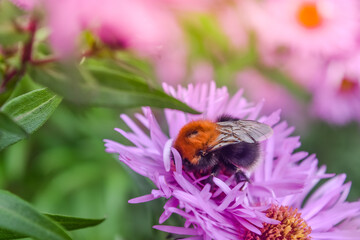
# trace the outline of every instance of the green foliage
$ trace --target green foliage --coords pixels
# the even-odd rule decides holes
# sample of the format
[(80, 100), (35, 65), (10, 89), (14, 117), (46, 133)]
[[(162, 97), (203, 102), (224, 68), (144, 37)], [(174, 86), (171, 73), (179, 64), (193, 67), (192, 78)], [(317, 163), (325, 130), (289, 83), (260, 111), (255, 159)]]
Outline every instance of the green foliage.
[(8, 192), (4, 191), (0, 191), (0, 228), (18, 233), (22, 235), (33, 237), (40, 240), (46, 240), (50, 239), (57, 240), (62, 240), (71, 239), (67, 234), (60, 226), (56, 224), (46, 217), (42, 215), (32, 208), (29, 204), (12, 194)]
[(18, 82), (22, 79), (21, 78), (17, 73), (6, 85), (6, 87), (1, 91), (0, 92), (0, 106), (2, 106), (11, 96), (15, 90)]
[(0, 150), (1, 150), (10, 145), (25, 138), (30, 134), (31, 134), (41, 127), (52, 114), (55, 110), (61, 101), (61, 98), (44, 88), (32, 91), (12, 99), (0, 108)]
[(231, 51), (234, 51), (230, 47), (229, 40), (213, 16), (208, 14), (190, 14), (182, 17), (182, 25), (184, 28), (189, 44), (191, 48), (193, 57), (199, 59), (204, 59), (216, 62), (222, 61), (224, 56), (229, 56)]
[[(69, 231), (95, 226), (103, 222), (106, 219), (89, 219), (74, 217), (59, 215), (48, 214), (44, 214), (44, 215), (52, 220), (56, 223), (60, 225), (65, 229)], [(0, 227), (0, 240), (2, 240), (24, 238), (33, 235), (27, 234), (19, 234), (8, 230), (2, 229)], [(34, 219), (29, 219), (32, 220)]]
[(358, 199), (360, 195), (360, 176), (358, 170), (358, 166), (360, 158), (360, 126), (356, 123), (350, 124), (346, 126), (332, 126), (323, 122), (316, 121), (309, 126), (309, 131), (301, 135), (303, 136), (301, 149), (317, 155), (320, 164), (326, 164), (328, 172), (340, 174), (345, 173), (347, 174), (347, 181), (351, 181), (353, 184), (349, 196), (349, 201), (354, 201)]
[(3, 188), (9, 189), (29, 201), (42, 212), (53, 212), (84, 217), (101, 217), (106, 216), (106, 221), (97, 227), (71, 232), (73, 239), (137, 239), (141, 240), (156, 239), (165, 239), (167, 234), (151, 229), (153, 225), (158, 224), (158, 219), (162, 212), (163, 201), (159, 200), (149, 203), (134, 205), (128, 203), (129, 199), (149, 193), (154, 186), (143, 177), (128, 170), (109, 154), (105, 153), (102, 138), (112, 139), (124, 143), (124, 139), (112, 129), (116, 127), (126, 129), (123, 122), (119, 120), (118, 111), (113, 109), (93, 108), (72, 108), (69, 103), (63, 102), (44, 127), (29, 139), (13, 145), (0, 154), (0, 172), (4, 171), (6, 175), (0, 174), (0, 181)]
[(0, 18), (0, 23), (5, 23), (7, 24), (17, 16), (18, 16), (21, 14), (21, 10), (20, 9), (16, 7), (9, 1), (0, 1), (0, 7), (1, 11)]
[(28, 136), (25, 130), (12, 119), (4, 113), (0, 111), (0, 130), (1, 128), (0, 135), (0, 147), (3, 143), (5, 146), (15, 142), (19, 139), (22, 139)]
[(5, 47), (11, 45), (17, 44), (20, 42), (25, 42), (28, 38), (29, 37), (28, 34), (24, 33), (8, 32), (1, 32), (0, 35), (0, 45), (5, 46)]
[(52, 68), (48, 67), (44, 68), (38, 67), (31, 67), (30, 74), (35, 81), (48, 87), (73, 103), (82, 106), (91, 106), (114, 107), (122, 109), (146, 106), (165, 108), (171, 108), (193, 113), (198, 113), (182, 102), (166, 94), (161, 89), (150, 87), (147, 82), (138, 76), (121, 71), (113, 69), (104, 65), (97, 66), (96, 64), (85, 64), (76, 67), (73, 65), (57, 65)]
[(68, 216), (49, 214), (44, 214), (48, 217), (59, 224), (67, 230), (72, 231), (70, 230), (75, 230), (90, 227), (95, 226), (103, 222), (106, 219), (91, 219), (81, 218)]

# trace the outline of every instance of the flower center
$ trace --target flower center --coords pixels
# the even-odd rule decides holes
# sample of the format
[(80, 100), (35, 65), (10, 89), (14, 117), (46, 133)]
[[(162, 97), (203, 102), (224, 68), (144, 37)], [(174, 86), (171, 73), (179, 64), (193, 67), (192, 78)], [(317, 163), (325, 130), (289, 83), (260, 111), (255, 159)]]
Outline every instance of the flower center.
[(248, 231), (245, 237), (245, 240), (266, 240), (281, 239), (304, 240), (308, 240), (312, 238), (309, 235), (312, 231), (310, 226), (301, 218), (301, 213), (298, 213), (296, 209), (289, 208), (288, 206), (280, 206), (272, 205), (266, 212), (267, 217), (280, 221), (280, 224), (273, 224), (263, 223), (264, 226), (261, 230), (261, 235), (258, 235), (252, 232)]
[(342, 80), (339, 90), (342, 93), (348, 93), (354, 91), (358, 86), (358, 82), (355, 81), (346, 77), (345, 76)]
[(297, 19), (300, 24), (304, 27), (310, 29), (316, 28), (317, 27), (321, 25), (323, 19), (319, 12), (316, 4), (308, 2), (309, 3), (306, 3), (302, 4), (298, 10), (297, 15)]

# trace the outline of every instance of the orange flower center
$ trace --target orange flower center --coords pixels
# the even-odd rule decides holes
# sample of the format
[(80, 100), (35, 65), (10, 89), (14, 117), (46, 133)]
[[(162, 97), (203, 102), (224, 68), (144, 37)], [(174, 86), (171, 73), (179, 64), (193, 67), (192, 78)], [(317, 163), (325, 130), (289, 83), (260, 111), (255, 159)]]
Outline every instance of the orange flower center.
[(342, 93), (348, 93), (353, 91), (358, 87), (358, 83), (355, 81), (346, 77), (344, 77), (341, 83), (339, 90)]
[(274, 205), (268, 209), (266, 213), (267, 217), (280, 221), (280, 224), (272, 224), (264, 223), (263, 226), (264, 226), (261, 230), (261, 235), (258, 235), (252, 232), (248, 231), (245, 237), (245, 240), (269, 240), (280, 239), (303, 240), (310, 240), (311, 227), (301, 218), (301, 213), (298, 213), (296, 209), (289, 208), (288, 206), (278, 206)]
[(298, 10), (297, 15), (297, 19), (300, 24), (304, 27), (310, 29), (316, 28), (322, 24), (322, 17), (319, 12), (316, 4), (314, 3), (309, 2), (307, 3), (302, 4)]

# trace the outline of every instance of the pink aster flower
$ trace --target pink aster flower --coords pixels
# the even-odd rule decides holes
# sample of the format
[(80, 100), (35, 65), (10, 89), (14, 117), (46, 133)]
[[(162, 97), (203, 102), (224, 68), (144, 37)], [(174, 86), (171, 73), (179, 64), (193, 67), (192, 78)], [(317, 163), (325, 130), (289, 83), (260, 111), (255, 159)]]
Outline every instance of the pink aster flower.
[(26, 10), (32, 10), (35, 6), (39, 0), (11, 0), (11, 2), (20, 8)]
[(263, 108), (263, 113), (269, 114), (276, 108), (280, 106), (283, 113), (289, 118), (295, 120), (299, 119), (299, 115), (301, 114), (301, 106), (291, 94), (281, 85), (275, 83), (268, 79), (260, 73), (253, 69), (245, 69), (237, 74), (237, 85), (245, 91), (247, 97), (253, 101), (260, 101), (264, 99), (267, 102)]
[(354, 121), (360, 122), (360, 68), (359, 70), (360, 62), (360, 54), (347, 59), (335, 60), (331, 61), (324, 72), (322, 80), (317, 85), (314, 89), (313, 110), (314, 113), (321, 118), (329, 122), (337, 124), (345, 124)]
[(210, 7), (214, 5), (214, 2), (205, 0), (192, 1), (190, 0), (162, 0), (162, 4), (166, 4), (167, 5), (173, 9), (178, 9), (176, 10), (184, 11), (201, 12), (208, 11)]
[(170, 12), (166, 11), (164, 7), (160, 4), (152, 1), (140, 0), (129, 1), (105, 0), (100, 2), (95, 0), (89, 0), (85, 1), (81, 0), (72, 0), (60, 1), (49, 0), (44, 1), (52, 35), (52, 42), (55, 49), (62, 52), (67, 52), (73, 48), (76, 39), (82, 30), (89, 29), (96, 33), (105, 43), (116, 46), (125, 47), (129, 46), (142, 51), (149, 52), (156, 52), (156, 49), (163, 46), (167, 41), (179, 38), (179, 30)]
[(169, 8), (174, 4), (162, 4), (167, 1), (137, 0), (128, 1), (124, 0), (106, 0), (102, 1), (92, 0), (65, 0), (61, 1), (51, 0), (31, 0), (27, 1), (13, 0), (14, 3), (25, 10), (31, 10), (36, 3), (42, 9), (47, 20), (47, 24), (50, 31), (50, 42), (56, 55), (60, 57), (65, 57), (81, 52), (76, 50), (80, 44), (81, 34), (86, 30), (90, 31), (109, 47), (120, 49), (126, 49), (134, 52), (139, 56), (148, 59), (154, 63), (159, 78), (163, 81), (177, 83), (181, 81), (185, 74), (185, 68), (186, 48), (183, 42), (183, 37), (174, 12)]
[[(148, 106), (143, 109), (143, 114), (134, 114), (140, 126), (125, 114), (120, 116), (132, 131), (128, 132), (121, 129), (115, 129), (134, 144), (128, 146), (109, 140), (105, 140), (106, 152), (118, 154), (120, 160), (136, 172), (150, 179), (157, 186), (150, 194), (130, 200), (130, 203), (146, 202), (158, 198), (165, 198), (164, 211), (159, 220), (161, 224), (173, 214), (177, 214), (186, 219), (184, 227), (162, 225), (157, 225), (153, 228), (176, 234), (193, 236), (187, 239), (215, 239), (219, 240), (248, 239), (275, 239), (275, 235), (284, 239), (352, 239), (360, 233), (359, 231), (360, 202), (350, 203), (345, 201), (350, 187), (350, 183), (344, 184), (345, 175), (334, 177), (313, 193), (307, 201), (304, 200), (320, 179), (333, 176), (325, 173), (325, 166), (318, 168), (315, 156), (302, 152), (293, 153), (300, 145), (299, 138), (290, 136), (293, 129), (279, 119), (280, 110), (266, 116), (261, 116), (260, 113), (263, 103), (253, 104), (244, 99), (240, 90), (232, 98), (225, 87), (217, 89), (214, 83), (190, 85), (187, 88), (174, 88), (164, 84), (165, 91), (203, 113), (199, 115), (194, 115), (175, 110), (166, 109), (165, 113), (168, 132), (164, 132)], [(236, 118), (257, 120), (273, 127), (274, 133), (272, 137), (261, 143), (262, 160), (250, 177), (251, 183), (236, 182), (233, 176), (217, 175), (214, 179), (214, 189), (203, 181), (207, 176), (197, 179), (193, 174), (183, 170), (181, 157), (172, 144), (182, 126), (195, 119), (204, 119), (215, 120), (221, 114), (230, 114)]]
[(222, 29), (233, 46), (240, 49), (243, 49), (248, 46), (249, 42), (247, 29), (244, 23), (245, 21), (243, 18), (242, 9), (236, 6), (231, 5), (229, 6), (223, 6), (217, 12), (217, 17)]
[[(285, 47), (296, 50), (305, 55), (314, 54), (327, 55), (336, 55), (351, 51), (357, 46), (357, 37), (359, 33), (359, 21), (360, 13), (359, 2), (356, 0), (347, 0), (343, 1), (333, 0), (278, 0), (252, 1), (245, 1), (244, 8), (244, 14), (247, 14), (250, 26), (255, 30), (261, 43), (273, 49), (280, 47)], [(338, 40), (341, 36), (341, 41)]]

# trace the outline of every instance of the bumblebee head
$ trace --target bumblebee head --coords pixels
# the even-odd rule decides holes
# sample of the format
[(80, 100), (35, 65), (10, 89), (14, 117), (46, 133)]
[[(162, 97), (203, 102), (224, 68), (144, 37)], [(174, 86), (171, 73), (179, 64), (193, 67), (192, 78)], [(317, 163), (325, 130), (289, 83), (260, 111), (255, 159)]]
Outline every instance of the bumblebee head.
[(189, 162), (194, 165), (198, 164), (201, 157), (207, 154), (209, 148), (216, 140), (219, 135), (219, 131), (217, 129), (217, 124), (208, 120), (199, 120), (197, 121), (193, 121), (187, 124), (180, 130), (178, 135), (174, 143), (174, 147), (178, 150), (184, 160)]

